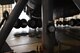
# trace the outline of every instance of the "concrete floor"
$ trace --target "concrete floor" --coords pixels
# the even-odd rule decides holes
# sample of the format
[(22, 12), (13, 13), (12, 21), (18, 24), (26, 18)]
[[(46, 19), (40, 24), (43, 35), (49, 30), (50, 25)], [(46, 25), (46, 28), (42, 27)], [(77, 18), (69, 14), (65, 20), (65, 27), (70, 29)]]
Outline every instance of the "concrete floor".
[[(21, 33), (21, 32), (29, 32), (29, 28), (26, 27), (25, 29), (20, 28), (20, 29), (15, 29), (13, 28), (10, 34), (9, 34), (9, 37), (7, 38), (7, 42), (11, 48), (12, 48), (16, 53), (23, 53), (23, 52), (28, 52), (33, 50), (38, 50), (36, 49), (37, 48), (37, 45), (40, 46), (41, 44), (40, 42), (41, 42), (40, 39), (37, 38), (31, 38), (31, 37), (29, 37), (29, 35), (26, 35), (26, 36), (16, 37), (14, 36), (15, 33)], [(74, 53), (78, 51), (80, 52), (80, 50), (79, 50), (80, 48), (72, 49), (72, 51), (69, 52), (67, 52), (68, 50), (66, 50), (67, 49), (67, 47), (72, 48), (68, 46), (67, 47), (62, 47), (62, 50), (66, 50), (66, 52), (64, 51), (61, 52), (61, 53), (66, 53), (67, 52), (67, 53), (71, 53), (71, 52), (73, 53), (72, 51), (74, 51)], [(80, 41), (77, 43), (77, 41), (74, 41), (74, 40), (72, 42), (68, 42), (69, 44), (72, 43), (73, 45), (80, 45), (79, 43), (80, 43)], [(75, 31), (75, 30), (72, 30), (72, 31)], [(58, 51), (58, 50), (55, 50), (55, 51)], [(60, 36), (62, 36), (59, 34)], [(32, 30), (33, 31), (33, 30)], [(63, 31), (64, 32), (64, 31)], [(77, 32), (78, 33), (78, 32)], [(59, 39), (59, 38), (58, 39)], [(61, 39), (60, 40), (61, 40)], [(67, 39), (66, 40), (67, 40)], [(69, 41), (70, 41), (70, 40)], [(57, 48), (58, 49), (58, 48)]]
[(18, 53), (27, 52), (34, 50), (36, 50), (38, 44), (39, 47), (40, 43), (40, 39), (36, 38), (30, 38), (28, 35), (19, 37), (15, 37), (14, 34), (17, 33), (25, 32), (29, 32), (29, 28), (21, 29), (23, 28), (18, 29), (14, 29), (14, 27), (9, 35), (8, 39), (7, 37), (7, 42), (12, 49), (16, 52)]

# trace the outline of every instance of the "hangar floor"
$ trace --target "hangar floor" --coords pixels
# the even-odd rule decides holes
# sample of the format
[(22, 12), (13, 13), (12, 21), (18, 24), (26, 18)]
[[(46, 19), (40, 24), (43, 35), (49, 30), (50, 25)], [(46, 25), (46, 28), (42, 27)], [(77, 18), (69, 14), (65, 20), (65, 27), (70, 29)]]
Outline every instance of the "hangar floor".
[[(23, 52), (28, 52), (33, 50), (37, 50), (37, 46), (40, 46), (41, 44), (40, 42), (41, 42), (39, 38), (36, 38), (36, 37), (33, 38), (33, 37), (29, 37), (29, 35), (26, 35), (26, 36), (20, 36), (20, 37), (16, 37), (14, 36), (15, 33), (29, 32), (30, 31), (29, 28), (25, 28), (25, 29), (12, 29), (11, 33), (9, 34), (9, 37), (7, 38), (7, 42), (9, 45), (16, 53), (23, 53)], [(61, 49), (60, 49), (61, 51), (58, 50), (59, 49), (59, 47), (57, 47), (55, 48), (55, 52), (60, 52), (60, 53), (80, 53), (80, 47), (69, 47), (69, 46), (64, 46), (63, 44), (62, 46)], [(73, 44), (75, 44), (75, 45), (80, 45), (80, 44), (77, 44), (77, 42), (72, 41)], [(69, 39), (66, 39), (66, 40), (69, 40)], [(75, 31), (75, 29), (73, 31)], [(33, 30), (31, 30), (32, 32)], [(69, 43), (71, 43), (70, 41)], [(68, 33), (65, 33), (68, 34)], [(64, 32), (64, 31), (63, 32)], [(77, 32), (78, 33), (78, 32)], [(59, 39), (59, 38), (58, 38)], [(60, 40), (61, 40), (61, 39)], [(79, 42), (78, 42), (79, 43)], [(68, 50), (67, 50), (68, 49)]]
[[(27, 30), (30, 30), (28, 28), (26, 28), (22, 30), (22, 29), (12, 29), (12, 30), (8, 38), (7, 38), (7, 42), (11, 48), (16, 52), (18, 53), (22, 53), (22, 52), (29, 52), (29, 51), (36, 50), (37, 46), (39, 46), (40, 45), (40, 39), (35, 37), (29, 37), (27, 34), (26, 36), (20, 36), (20, 37), (16, 37), (14, 36), (15, 33), (22, 33), (22, 32), (25, 32), (26, 33), (25, 31), (29, 32)], [(25, 30), (26, 29), (26, 30)]]

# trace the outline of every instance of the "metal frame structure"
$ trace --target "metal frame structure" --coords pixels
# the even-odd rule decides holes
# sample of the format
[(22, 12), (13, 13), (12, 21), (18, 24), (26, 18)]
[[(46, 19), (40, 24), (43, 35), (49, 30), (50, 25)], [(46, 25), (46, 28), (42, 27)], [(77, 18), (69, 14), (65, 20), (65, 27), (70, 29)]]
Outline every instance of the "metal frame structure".
[[(53, 19), (53, 6), (52, 8), (53, 4), (52, 6), (53, 2), (52, 4), (53, 0), (42, 0), (42, 8), (41, 6), (42, 11), (41, 9), (42, 13), (41, 12), (42, 16), (42, 21), (43, 29), (42, 40), (43, 46), (45, 49), (44, 48), (44, 53), (53, 53), (53, 50), (55, 42), (55, 32), (53, 33), (48, 33), (47, 29), (48, 21), (52, 21)], [(13, 27), (13, 26), (18, 18), (20, 14), (25, 6), (28, 0), (19, 0), (16, 5), (12, 12), (11, 13), (8, 20), (7, 21), (3, 27), (0, 33), (0, 49), (1, 49), (3, 45), (5, 42), (5, 41), (7, 38), (9, 34)]]
[(28, 0), (19, 0), (16, 5), (15, 7), (12, 11), (9, 17), (9, 18), (3, 27), (0, 33), (0, 49), (1, 49), (3, 45), (5, 42), (5, 41), (7, 38), (9, 34), (13, 27), (13, 26), (18, 18), (20, 14), (25, 6)]

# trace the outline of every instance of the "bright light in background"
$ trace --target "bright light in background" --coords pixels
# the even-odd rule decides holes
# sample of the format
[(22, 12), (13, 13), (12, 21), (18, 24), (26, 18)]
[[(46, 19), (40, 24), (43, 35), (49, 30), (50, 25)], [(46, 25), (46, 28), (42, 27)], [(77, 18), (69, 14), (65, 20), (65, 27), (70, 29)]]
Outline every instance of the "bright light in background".
[[(15, 33), (18, 32), (22, 33), (20, 32), (29, 32), (29, 27), (28, 26), (25, 28), (20, 28), (18, 29), (14, 28), (11, 30)], [(20, 21), (22, 19), (26, 19), (27, 21), (31, 18), (29, 18), (27, 14), (26, 16), (26, 14), (23, 10), (19, 17)], [(12, 8), (13, 10), (16, 4), (15, 2), (13, 5), (12, 3)]]
[[(24, 19), (29, 20), (28, 14), (27, 16), (26, 14), (23, 10), (19, 17), (19, 19)], [(15, 7), (16, 3), (15, 3), (13, 4), (12, 5), (12, 9)]]
[(21, 14), (19, 17), (19, 19), (26, 19), (28, 22), (29, 18), (27, 14), (26, 16), (26, 12), (25, 14), (23, 10)]

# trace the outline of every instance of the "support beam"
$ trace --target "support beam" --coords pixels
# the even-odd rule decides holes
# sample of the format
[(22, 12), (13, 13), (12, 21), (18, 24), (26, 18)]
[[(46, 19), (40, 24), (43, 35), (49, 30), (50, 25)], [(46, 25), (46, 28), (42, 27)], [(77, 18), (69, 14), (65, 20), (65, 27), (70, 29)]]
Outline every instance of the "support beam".
[(0, 53), (8, 52), (9, 51), (13, 51), (7, 43), (5, 42), (2, 47), (0, 51)]
[(15, 7), (12, 11), (9, 17), (9, 18), (3, 27), (0, 33), (0, 49), (1, 49), (9, 34), (13, 27), (13, 26), (21, 13), (26, 4), (28, 0), (18, 0), (18, 1)]
[(73, 0), (73, 1), (80, 11), (80, 0)]
[(48, 32), (47, 27), (49, 21), (53, 21), (53, 0), (42, 0), (42, 9), (41, 7), (42, 15), (42, 25), (43, 29), (42, 34), (42, 41), (44, 49), (43, 53), (53, 53), (53, 49), (55, 44), (55, 32), (51, 33)]

